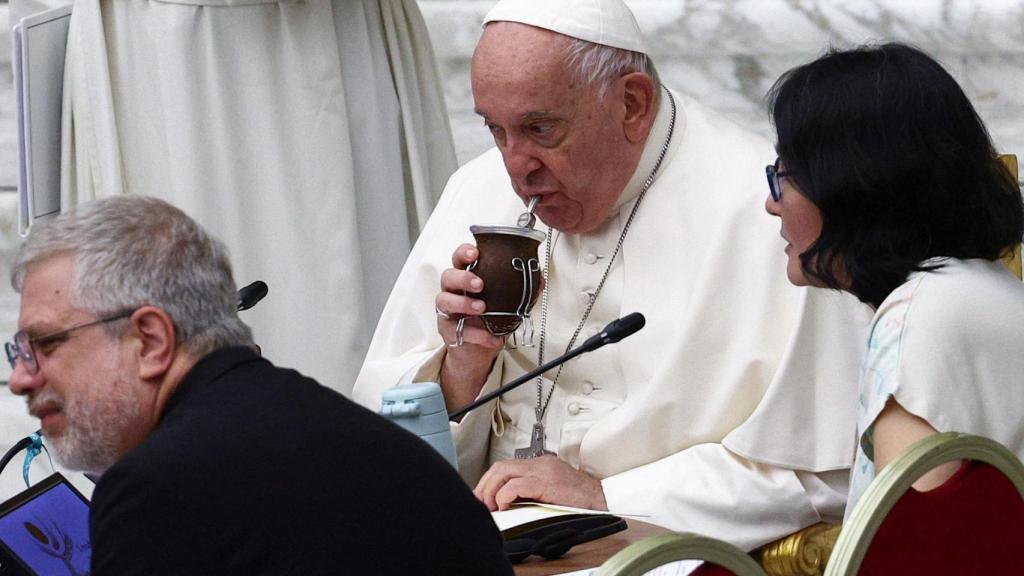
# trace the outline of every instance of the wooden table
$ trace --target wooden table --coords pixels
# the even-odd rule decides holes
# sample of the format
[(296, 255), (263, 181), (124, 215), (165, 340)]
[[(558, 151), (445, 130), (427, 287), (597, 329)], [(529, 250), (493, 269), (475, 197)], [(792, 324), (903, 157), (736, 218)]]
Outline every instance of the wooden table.
[(516, 576), (538, 576), (556, 574), (597, 567), (617, 552), (632, 543), (648, 537), (669, 532), (668, 529), (631, 519), (627, 519), (627, 529), (623, 531), (576, 546), (560, 559), (549, 560), (536, 556), (532, 556), (522, 563), (513, 565)]

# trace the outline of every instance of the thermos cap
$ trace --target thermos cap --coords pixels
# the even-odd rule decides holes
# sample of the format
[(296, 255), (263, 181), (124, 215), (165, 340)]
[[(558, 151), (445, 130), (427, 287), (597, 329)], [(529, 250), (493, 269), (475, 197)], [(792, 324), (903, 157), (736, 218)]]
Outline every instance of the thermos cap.
[(417, 402), (420, 407), (420, 414), (426, 415), (446, 411), (443, 394), (439, 385), (434, 382), (413, 382), (399, 385), (385, 390), (382, 395), (382, 401), (384, 405), (391, 403), (399, 404), (409, 402)]

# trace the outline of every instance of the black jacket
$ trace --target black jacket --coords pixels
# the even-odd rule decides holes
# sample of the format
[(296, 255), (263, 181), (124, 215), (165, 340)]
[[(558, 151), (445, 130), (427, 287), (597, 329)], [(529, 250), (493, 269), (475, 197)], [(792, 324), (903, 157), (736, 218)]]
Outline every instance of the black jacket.
[(280, 369), (245, 348), (228, 348), (207, 355), (189, 372), (169, 401), (159, 425), (145, 441), (107, 471), (96, 486), (90, 518), (94, 575), (167, 575), (466, 574), (512, 574), (492, 519), (454, 470), (428, 445), (390, 422), (292, 370)]

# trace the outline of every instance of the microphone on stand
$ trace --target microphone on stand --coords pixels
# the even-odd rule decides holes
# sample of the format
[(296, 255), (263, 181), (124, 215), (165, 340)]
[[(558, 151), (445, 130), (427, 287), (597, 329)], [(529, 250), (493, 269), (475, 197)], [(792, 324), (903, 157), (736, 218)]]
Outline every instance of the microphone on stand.
[(268, 287), (265, 282), (257, 280), (238, 290), (237, 295), (238, 299), (237, 308), (238, 311), (246, 310), (251, 308), (268, 294)]
[[(237, 291), (237, 311), (248, 310), (254, 306), (268, 294), (268, 287), (265, 282), (257, 280), (245, 286)], [(257, 354), (262, 355), (261, 347), (254, 343), (252, 347)]]
[(584, 343), (577, 347), (535, 369), (530, 371), (511, 382), (500, 387), (494, 391), (457, 410), (449, 415), (449, 420), (456, 420), (472, 410), (558, 366), (579, 355), (593, 351), (607, 344), (618, 342), (643, 328), (645, 324), (645, 317), (638, 311), (610, 323), (599, 333), (587, 339)]
[(579, 346), (523, 375), (450, 414), (445, 411), (444, 396), (438, 383), (430, 382), (404, 384), (385, 390), (382, 399), (381, 414), (425, 440), (446, 458), (452, 466), (457, 467), (457, 459), (448, 421), (462, 417), (470, 411), (494, 399), (581, 354), (593, 351), (607, 344), (618, 342), (643, 328), (645, 324), (645, 317), (637, 311), (610, 323), (597, 334), (586, 340)]

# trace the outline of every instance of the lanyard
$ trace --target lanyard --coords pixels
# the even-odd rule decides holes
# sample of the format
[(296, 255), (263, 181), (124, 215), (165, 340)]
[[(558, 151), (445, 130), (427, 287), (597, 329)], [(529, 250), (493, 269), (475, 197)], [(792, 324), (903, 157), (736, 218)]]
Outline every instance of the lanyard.
[(31, 487), (29, 476), (30, 466), (33, 459), (42, 451), (46, 451), (52, 467), (53, 463), (48, 450), (43, 443), (42, 438), (41, 431), (37, 431), (26, 437), (21, 439), (5, 453), (0, 459), (0, 473), (19, 451), (25, 450), (26, 454), (22, 469), (23, 477), (27, 487)]
[[(26, 453), (22, 469), (24, 482), (27, 488), (31, 486), (29, 477), (30, 465), (34, 458), (39, 455), (41, 451), (46, 450), (48, 459), (51, 455), (42, 442), (42, 436), (38, 430), (27, 437), (29, 444), (25, 449)], [(53, 466), (51, 457), (51, 467)]]

